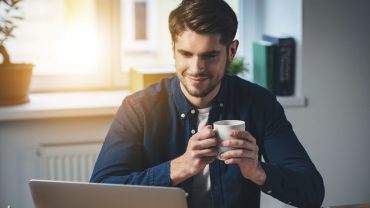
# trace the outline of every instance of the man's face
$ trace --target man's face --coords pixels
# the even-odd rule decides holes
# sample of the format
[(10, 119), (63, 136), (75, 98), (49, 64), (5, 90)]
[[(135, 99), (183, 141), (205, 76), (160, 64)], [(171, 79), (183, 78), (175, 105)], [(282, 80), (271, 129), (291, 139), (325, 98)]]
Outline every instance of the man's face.
[(187, 30), (178, 36), (173, 46), (176, 70), (179, 79), (183, 89), (185, 89), (190, 96), (197, 97), (204, 97), (219, 85), (222, 78), (225, 72), (225, 69), (228, 59), (227, 47), (220, 43), (220, 35), (218, 34), (203, 35), (189, 30)]

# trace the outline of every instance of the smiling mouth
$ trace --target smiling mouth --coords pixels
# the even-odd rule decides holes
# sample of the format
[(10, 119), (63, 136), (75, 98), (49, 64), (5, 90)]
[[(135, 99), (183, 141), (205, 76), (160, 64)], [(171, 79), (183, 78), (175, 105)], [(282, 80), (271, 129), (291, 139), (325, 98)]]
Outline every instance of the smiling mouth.
[(205, 81), (209, 79), (209, 77), (204, 77), (206, 76), (201, 77), (187, 76), (187, 77), (193, 85), (197, 85), (201, 84)]
[(195, 77), (189, 76), (187, 77), (193, 81), (195, 81), (200, 82), (205, 80), (209, 78), (207, 77)]

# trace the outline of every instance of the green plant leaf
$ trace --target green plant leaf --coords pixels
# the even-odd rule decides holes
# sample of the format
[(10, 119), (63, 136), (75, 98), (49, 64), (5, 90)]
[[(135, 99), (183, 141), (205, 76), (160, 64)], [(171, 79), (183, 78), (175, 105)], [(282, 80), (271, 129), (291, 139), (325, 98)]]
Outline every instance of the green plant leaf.
[(10, 25), (14, 23), (10, 20), (8, 19), (6, 20), (5, 21), (6, 24), (10, 24)]
[(12, 34), (14, 29), (18, 26), (14, 23), (18, 20), (23, 20), (23, 18), (20, 14), (19, 16), (17, 11), (16, 14), (14, 11), (16, 11), (19, 9), (19, 3), (23, 0), (0, 0), (1, 6), (3, 12), (0, 18), (0, 41), (2, 44), (7, 40), (15, 36)]
[(23, 20), (24, 18), (20, 16), (12, 16), (11, 18), (19, 20)]
[(9, 6), (11, 5), (11, 1), (9, 0), (4, 0), (0, 1), (3, 2)]
[(244, 62), (244, 58), (240, 57), (235, 57), (229, 64), (226, 69), (226, 71), (225, 73), (229, 75), (236, 75), (238, 74), (247, 72), (248, 70)]

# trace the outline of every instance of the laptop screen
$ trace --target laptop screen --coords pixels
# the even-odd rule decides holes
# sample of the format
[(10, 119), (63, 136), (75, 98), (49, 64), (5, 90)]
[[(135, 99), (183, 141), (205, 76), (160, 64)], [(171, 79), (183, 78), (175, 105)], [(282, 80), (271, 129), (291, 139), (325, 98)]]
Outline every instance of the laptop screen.
[(146, 207), (157, 208), (187, 208), (186, 194), (182, 189), (174, 187), (143, 186), (129, 185), (106, 184), (75, 182), (40, 180), (36, 180), (32, 179), (29, 183), (34, 204), (36, 208), (108, 208), (142, 208)]

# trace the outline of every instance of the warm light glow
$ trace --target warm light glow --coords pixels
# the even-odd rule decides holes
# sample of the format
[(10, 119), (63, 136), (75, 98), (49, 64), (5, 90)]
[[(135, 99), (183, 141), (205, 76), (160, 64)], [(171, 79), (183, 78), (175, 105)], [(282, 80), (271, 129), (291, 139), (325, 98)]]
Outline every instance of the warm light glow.
[(95, 2), (91, 0), (65, 0), (64, 20), (65, 20), (63, 36), (58, 43), (58, 57), (63, 69), (63, 73), (92, 73), (96, 72), (97, 68), (98, 39), (97, 35)]
[(57, 75), (80, 74), (92, 74), (98, 72), (98, 66), (105, 54), (98, 54), (100, 51), (100, 42), (101, 37), (98, 37), (98, 30), (96, 8), (96, 1), (92, 0), (64, 0), (42, 1), (30, 0), (23, 3), (22, 8), (24, 8), (25, 20), (20, 22), (15, 34), (16, 38), (10, 40), (8, 44), (10, 54), (12, 54), (12, 61), (17, 62), (30, 62), (35, 65), (34, 69), (34, 73), (38, 75)]
[(58, 61), (61, 65), (59, 66), (63, 69), (63, 73), (92, 73), (96, 72), (97, 68), (98, 39), (97, 37), (95, 28), (91, 27), (87, 25), (80, 25), (80, 26), (76, 24), (75, 27), (66, 27), (69, 28), (65, 30), (64, 35), (62, 39), (58, 41), (57, 54)]

